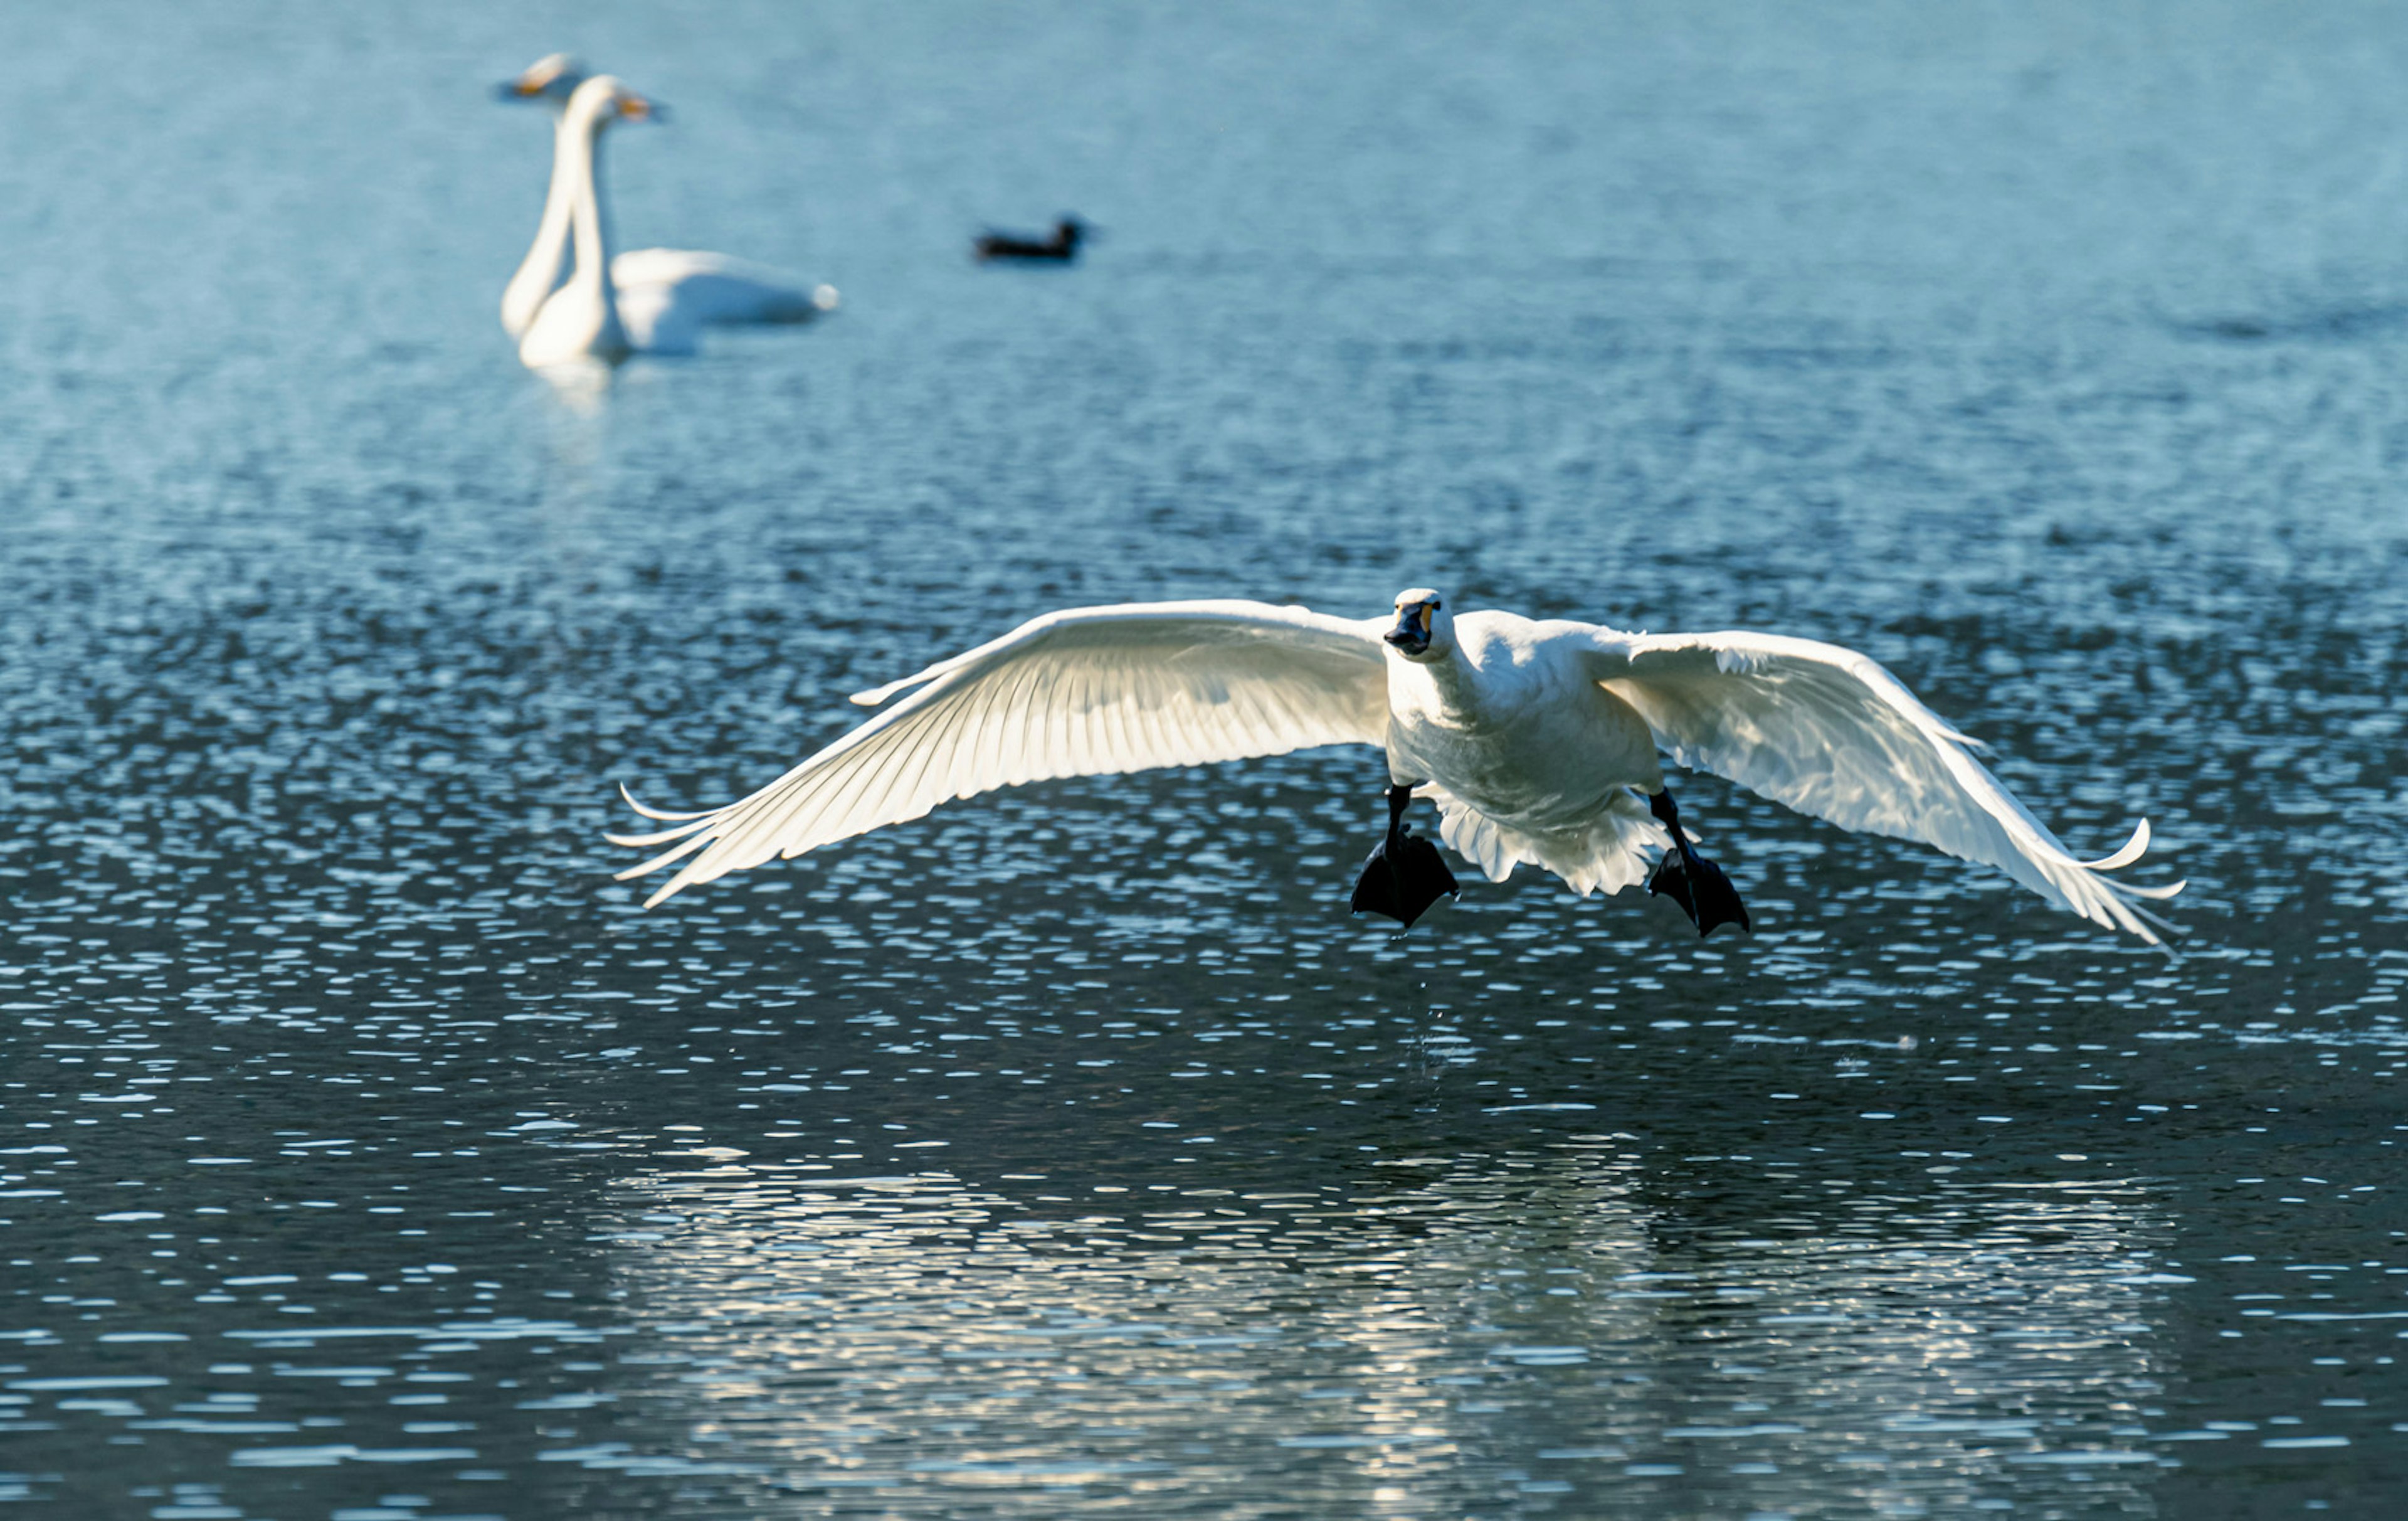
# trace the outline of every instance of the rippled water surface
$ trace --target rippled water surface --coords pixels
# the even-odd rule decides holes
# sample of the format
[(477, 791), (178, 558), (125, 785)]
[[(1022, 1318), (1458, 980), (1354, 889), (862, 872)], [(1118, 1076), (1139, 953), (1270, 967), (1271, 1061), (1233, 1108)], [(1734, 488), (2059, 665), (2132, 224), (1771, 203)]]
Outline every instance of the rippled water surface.
[[(2408, 30), (2395, 7), (1249, 6), (193, 7), (94, 4), (0, 17), (0, 217), (14, 253), (0, 289), (0, 1499), (57, 1517), (1938, 1515), (2394, 1514), (2408, 1476), (2402, 983), (2408, 981)], [(1342, 911), (1384, 780), (1368, 752), (1023, 789), (639, 910), (609, 845), (620, 780), (669, 805), (748, 790), (853, 721), (841, 698), (1066, 603), (1240, 594), (1366, 615), (1418, 581), (1485, 604), (1652, 628), (1756, 625), (1857, 644), (1997, 749), (2000, 771), (2081, 849), (2152, 817), (2189, 933), (2179, 958), (2106, 935), (1974, 868), (1689, 781), (1686, 811), (1751, 899), (1759, 933), (1700, 943), (1665, 903), (1481, 882), (1402, 939)], [(493, 313), (539, 199), (546, 129), (483, 87), (554, 47), (576, 47), (677, 108), (611, 144), (618, 227), (629, 241), (724, 249), (838, 284), (844, 310), (810, 331), (719, 335), (695, 361), (631, 365), (603, 395), (561, 395), (517, 366)], [(1072, 208), (1108, 230), (1074, 270), (975, 268), (968, 237)]]

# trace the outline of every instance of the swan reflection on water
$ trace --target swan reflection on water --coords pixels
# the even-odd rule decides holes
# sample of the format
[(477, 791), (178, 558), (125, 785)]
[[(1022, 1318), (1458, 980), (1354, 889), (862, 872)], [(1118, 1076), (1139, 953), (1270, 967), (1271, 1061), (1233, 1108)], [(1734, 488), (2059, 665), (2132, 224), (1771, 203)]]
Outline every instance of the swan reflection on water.
[(1727, 1158), (1675, 1188), (1626, 1136), (1584, 1136), (1516, 1155), (1412, 1159), (1340, 1184), (1245, 1191), (968, 1182), (949, 1173), (853, 1178), (709, 1150), (626, 1183), (611, 1275), (627, 1309), (666, 1347), (651, 1397), (624, 1399), (612, 1429), (580, 1429), (587, 1465), (618, 1477), (719, 1474), (723, 1483), (815, 1495), (882, 1492), (897, 1503), (972, 1485), (986, 1505), (1039, 1513), (1066, 1493), (1139, 1499), (1154, 1513), (1215, 1511), (1247, 1496), (1373, 1514), (1432, 1514), (1518, 1494), (1682, 1498), (1721, 1513), (1842, 1502), (1856, 1514), (1957, 1513), (1986, 1501), (2145, 1507), (2157, 1457), (2119, 1435), (2159, 1385), (2150, 1201), (2135, 1184), (1956, 1186), (1938, 1179), (1863, 1193)]

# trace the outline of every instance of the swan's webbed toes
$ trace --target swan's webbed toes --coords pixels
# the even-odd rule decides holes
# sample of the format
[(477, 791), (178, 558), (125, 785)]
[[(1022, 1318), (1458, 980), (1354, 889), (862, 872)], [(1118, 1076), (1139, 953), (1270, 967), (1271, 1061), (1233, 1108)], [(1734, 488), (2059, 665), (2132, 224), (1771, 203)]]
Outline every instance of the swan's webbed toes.
[(1698, 926), (1702, 938), (1724, 924), (1736, 924), (1742, 931), (1752, 933), (1752, 925), (1739, 893), (1718, 866), (1691, 850), (1676, 849), (1668, 853), (1648, 884), (1651, 895), (1669, 897)]
[(1460, 886), (1430, 840), (1402, 833), (1374, 849), (1350, 897), (1350, 911), (1356, 913), (1373, 912), (1397, 920), (1408, 929), (1440, 897), (1456, 896)]

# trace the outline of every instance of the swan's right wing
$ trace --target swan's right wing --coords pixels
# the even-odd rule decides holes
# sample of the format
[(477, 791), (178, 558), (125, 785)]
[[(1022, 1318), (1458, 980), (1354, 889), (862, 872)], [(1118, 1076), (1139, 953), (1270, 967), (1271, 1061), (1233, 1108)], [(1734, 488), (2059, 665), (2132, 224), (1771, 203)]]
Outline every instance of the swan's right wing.
[(944, 801), (1043, 779), (1195, 765), (1341, 743), (1384, 744), (1388, 711), (1382, 620), (1350, 622), (1294, 608), (1231, 600), (1125, 605), (1051, 612), (988, 644), (853, 700), (875, 705), (911, 686), (919, 689), (746, 799), (695, 815), (637, 811), (675, 826), (652, 834), (609, 837), (615, 844), (676, 847), (618, 875), (624, 881), (693, 856), (647, 902), (648, 908), (685, 886), (924, 814)]
[(1806, 639), (1742, 632), (1649, 637), (1590, 629), (1592, 674), (1644, 718), (1659, 744), (1681, 764), (1713, 771), (1785, 805), (1854, 829), (1928, 843), (1952, 855), (1996, 866), (2057, 906), (2156, 943), (2150, 923), (2166, 926), (2139, 900), (2170, 898), (2183, 884), (2142, 888), (2102, 875), (2140, 858), (2150, 839), (2145, 820), (2124, 847), (2100, 861), (2081, 861), (1970, 752), (1971, 744), (1873, 659), (1845, 648)]

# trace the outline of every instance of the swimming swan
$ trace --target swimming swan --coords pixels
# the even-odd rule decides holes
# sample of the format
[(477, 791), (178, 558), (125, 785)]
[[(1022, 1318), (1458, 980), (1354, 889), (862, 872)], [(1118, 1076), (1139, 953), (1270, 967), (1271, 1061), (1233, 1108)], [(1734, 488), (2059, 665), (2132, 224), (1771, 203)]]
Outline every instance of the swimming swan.
[(2140, 859), (2150, 839), (2145, 820), (2112, 856), (2079, 861), (1970, 753), (1971, 745), (1870, 657), (1828, 643), (1745, 632), (1652, 636), (1490, 610), (1450, 615), (1437, 591), (1401, 592), (1392, 618), (1351, 621), (1296, 608), (1229, 599), (1125, 605), (1048, 612), (996, 640), (852, 700), (870, 707), (916, 690), (747, 798), (710, 811), (676, 813), (628, 804), (671, 828), (609, 838), (621, 846), (674, 848), (618, 874), (623, 881), (684, 862), (645, 906), (702, 882), (924, 814), (944, 801), (1042, 779), (1195, 765), (1341, 743), (1381, 746), (1388, 758), (1388, 832), (1358, 881), (1354, 906), (1408, 923), (1455, 884), (1434, 848), (1401, 823), (1412, 796), (1436, 803), (1445, 842), (1499, 882), (1522, 862), (1554, 872), (1582, 896), (1649, 881), (1706, 931), (1747, 919), (1736, 893), (1679, 826), (1657, 752), (1844, 827), (1919, 841), (2000, 868), (2057, 906), (2157, 944), (2151, 925), (2172, 928), (2138, 900), (2171, 898), (2183, 885), (2135, 887), (2102, 875)]
[[(599, 250), (594, 267), (609, 270), (609, 293), (624, 347), (616, 355), (595, 351), (589, 357), (611, 359), (632, 352), (687, 354), (694, 352), (704, 326), (797, 323), (834, 309), (838, 298), (832, 286), (807, 287), (776, 271), (709, 251), (660, 249), (631, 251), (608, 258), (607, 215), (601, 213), (594, 134), (614, 118), (604, 112), (580, 139), (571, 132), (570, 104), (588, 78), (573, 58), (552, 53), (497, 90), (504, 99), (541, 99), (554, 104), (556, 113), (553, 169), (536, 238), (504, 292), (500, 314), (507, 333), (523, 342), (545, 305), (573, 280), (577, 213), (583, 199), (595, 201)], [(661, 107), (630, 94), (643, 108), (623, 119), (660, 120)], [(603, 331), (598, 314), (588, 312), (574, 327)], [(590, 309), (595, 297), (586, 293), (577, 302)], [(556, 356), (529, 364), (560, 362)]]

